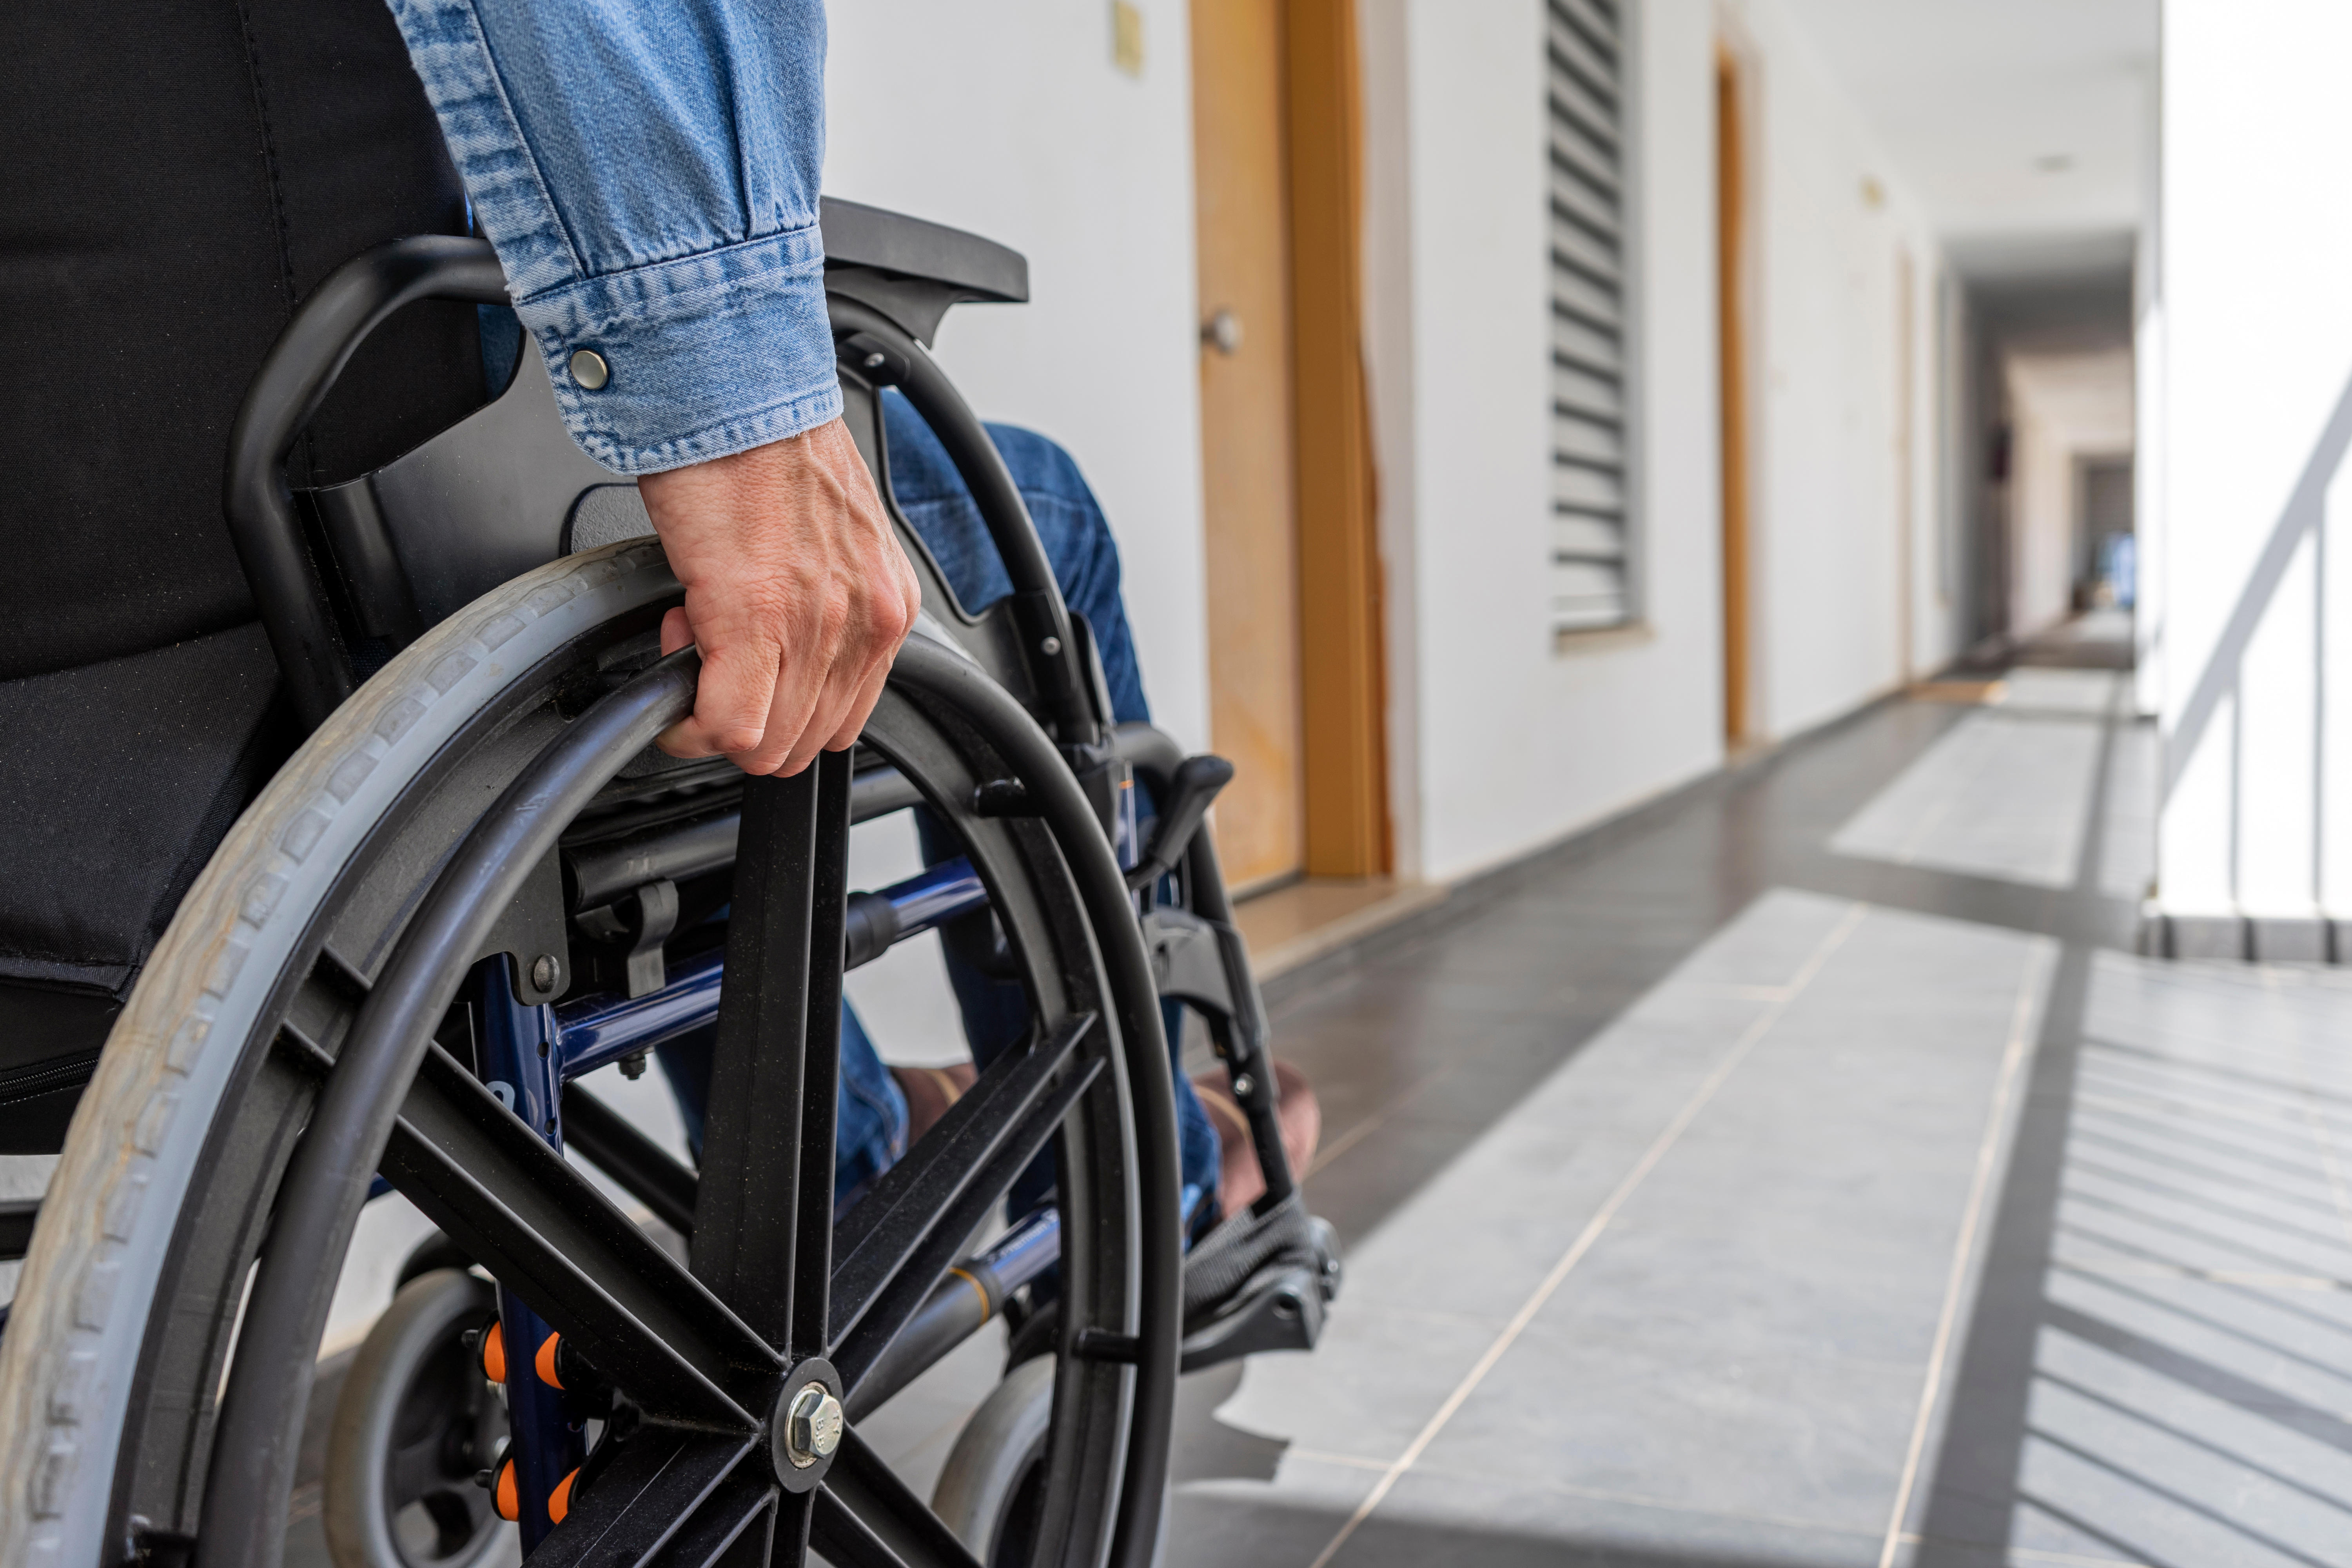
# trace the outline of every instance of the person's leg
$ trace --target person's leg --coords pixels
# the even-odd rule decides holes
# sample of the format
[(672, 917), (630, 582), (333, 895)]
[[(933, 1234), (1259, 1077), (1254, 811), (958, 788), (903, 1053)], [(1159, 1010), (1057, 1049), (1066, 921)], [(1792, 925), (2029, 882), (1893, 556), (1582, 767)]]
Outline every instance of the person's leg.
[[(1068, 453), (1045, 437), (1014, 426), (986, 426), (1027, 506), (1068, 607), (1086, 619), (1094, 636), (1117, 721), (1145, 721), (1150, 717), (1121, 595), (1121, 569), (1117, 546), (1098, 502)], [(892, 493), (967, 610), (977, 612), (1010, 594), (1010, 582), (975, 504), (937, 438), (903, 397), (892, 392), (883, 398)], [(1017, 982), (992, 979), (985, 972), (986, 921), (979, 920), (966, 931), (943, 933), (948, 973), (962, 1011), (975, 1061), (983, 1066), (1016, 1040), (1028, 1015)], [(1220, 1153), (1218, 1134), (1181, 1068), (1182, 1007), (1168, 1003), (1163, 1006), (1176, 1094), (1182, 1182), (1202, 1194), (1196, 1214), (1204, 1220), (1215, 1216)], [(954, 853), (953, 847), (925, 813), (919, 813), (927, 862)], [(1016, 1209), (1023, 1191), (1042, 1194), (1045, 1184), (1034, 1169), (1015, 1189)], [(1153, 804), (1147, 789), (1139, 795), (1146, 824)]]
[[(1069, 454), (1046, 437), (1016, 426), (991, 423), (987, 427), (1030, 511), (1067, 606), (1088, 622), (1102, 662), (1116, 721), (1148, 721), (1150, 714), (1121, 595), (1121, 566), (1117, 546), (1098, 502)], [(965, 608), (974, 614), (1010, 594), (1010, 582), (979, 512), (941, 445), (902, 395), (889, 391), (883, 399), (892, 492)]]

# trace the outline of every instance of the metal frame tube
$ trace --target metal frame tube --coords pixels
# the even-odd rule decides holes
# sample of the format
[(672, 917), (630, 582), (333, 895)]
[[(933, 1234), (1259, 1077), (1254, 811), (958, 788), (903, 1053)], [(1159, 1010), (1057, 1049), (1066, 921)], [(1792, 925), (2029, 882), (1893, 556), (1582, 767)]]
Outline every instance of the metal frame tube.
[(232, 426), (222, 500), (234, 544), (258, 607), (292, 705), (305, 731), (315, 730), (354, 689), (352, 675), (320, 587), (284, 471), (284, 459), (359, 344), (395, 310), (420, 299), (443, 298), (504, 305), (509, 298), (499, 260), (488, 241), (447, 236), (419, 236), (381, 246), (339, 267), (297, 310), (257, 372)]
[[(623, 1058), (715, 1024), (720, 994), (723, 953), (715, 951), (690, 958), (671, 970), (664, 989), (633, 1000), (593, 995), (552, 1008), (552, 1054), (561, 1080), (570, 1081)], [(888, 902), (895, 915), (894, 943), (989, 907), (986, 889), (968, 859), (959, 856), (871, 896)]]

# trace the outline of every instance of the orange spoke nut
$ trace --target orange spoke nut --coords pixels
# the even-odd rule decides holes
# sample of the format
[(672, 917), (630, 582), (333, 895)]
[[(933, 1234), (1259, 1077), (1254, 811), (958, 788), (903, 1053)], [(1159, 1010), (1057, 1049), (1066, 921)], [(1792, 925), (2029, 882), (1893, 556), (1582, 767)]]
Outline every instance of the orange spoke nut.
[(501, 1324), (493, 1321), (482, 1341), (481, 1354), (482, 1371), (492, 1383), (505, 1384), (507, 1376)]
[(548, 1511), (551, 1522), (561, 1524), (568, 1512), (570, 1495), (573, 1483), (579, 1473), (575, 1468), (562, 1479), (552, 1490), (548, 1502)]
[(558, 1373), (558, 1351), (561, 1338), (560, 1334), (551, 1333), (539, 1348), (534, 1360), (534, 1368), (541, 1382), (548, 1386), (561, 1390), (563, 1386)]
[[(519, 1520), (520, 1511), (517, 1473), (514, 1462), (510, 1458), (501, 1466), (494, 1493), (494, 1506), (500, 1518), (511, 1521)], [(569, 1477), (563, 1488), (559, 1492), (568, 1489)]]

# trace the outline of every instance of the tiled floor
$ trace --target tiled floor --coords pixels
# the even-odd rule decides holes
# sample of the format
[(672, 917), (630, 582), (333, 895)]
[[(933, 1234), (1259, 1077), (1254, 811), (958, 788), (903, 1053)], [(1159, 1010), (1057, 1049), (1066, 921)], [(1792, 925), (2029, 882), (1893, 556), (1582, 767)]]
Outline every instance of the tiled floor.
[[(1274, 985), (1278, 1048), (1318, 1083), (1326, 1132), (1307, 1191), (1349, 1243), (1349, 1282), (1320, 1349), (1200, 1373), (1182, 1391), (1171, 1568), (1556, 1563), (1633, 1568), (2272, 1568), (2352, 1565), (2352, 973), (2147, 962), (2128, 954), (2152, 837), (2153, 736), (2125, 718), (2116, 649), (2095, 638), (2044, 653), (1983, 689), (1993, 701), (1898, 700), (1686, 792), (1517, 872)], [(918, 1489), (927, 1489), (1002, 1352), (983, 1335), (863, 1427)], [(924, 952), (861, 973), (860, 1008), (894, 1058), (955, 1046)], [(866, 845), (877, 878), (910, 846)]]
[(1278, 1045), (1322, 1086), (1328, 1132), (1308, 1194), (1350, 1241), (1349, 1286), (1320, 1350), (1205, 1376), (1189, 1398), (1170, 1560), (1174, 1564), (1574, 1563), (1721, 1565), (2337, 1564), (2352, 1563), (2352, 975), (2157, 963), (2127, 954), (2134, 906), (2149, 876), (2152, 736), (2119, 715), (2122, 680), (2100, 648), (2009, 675), (1996, 707), (1897, 702), (1674, 801), (1277, 1008)]

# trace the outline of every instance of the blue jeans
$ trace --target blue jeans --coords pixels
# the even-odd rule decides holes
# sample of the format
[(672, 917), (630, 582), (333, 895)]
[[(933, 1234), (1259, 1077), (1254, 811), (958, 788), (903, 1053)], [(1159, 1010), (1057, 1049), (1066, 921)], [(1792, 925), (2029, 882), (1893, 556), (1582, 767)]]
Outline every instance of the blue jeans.
[[(1092, 629), (1117, 721), (1148, 720), (1150, 715), (1120, 594), (1121, 572), (1118, 550), (1099, 505), (1069, 454), (1047, 438), (1017, 427), (992, 424), (987, 426), (1031, 512), (1066, 602)], [(979, 612), (1011, 593), (1011, 584), (975, 505), (939, 441), (903, 397), (892, 391), (883, 398), (892, 490), (966, 610)], [(842, 1019), (841, 1080), (836, 1136), (836, 1191), (845, 1202), (904, 1153), (908, 1123), (906, 1102), (852, 1008), (845, 1002)], [(1019, 983), (992, 980), (949, 942), (942, 947), (975, 1063), (983, 1067), (1025, 1034), (1030, 1013)], [(1176, 1096), (1182, 1183), (1201, 1194), (1194, 1214), (1203, 1220), (1216, 1214), (1220, 1138), (1181, 1068), (1181, 1007), (1163, 1004)], [(713, 1043), (707, 1032), (657, 1052), (678, 1100), (690, 1143), (699, 1151)], [(1040, 1203), (1053, 1178), (1049, 1161), (1043, 1159), (1018, 1181), (1010, 1197), (1015, 1214)], [(925, 859), (934, 863), (960, 850), (927, 811), (918, 813)], [(1149, 793), (1140, 797), (1148, 819)]]
[[(991, 423), (986, 426), (1030, 512), (1066, 605), (1092, 631), (1116, 721), (1146, 721), (1150, 717), (1122, 599), (1120, 558), (1102, 510), (1070, 454), (1048, 438), (1016, 426)], [(966, 610), (975, 614), (1011, 594), (1011, 582), (976, 506), (938, 439), (903, 396), (892, 390), (882, 398), (894, 497)], [(951, 941), (942, 947), (975, 1060), (982, 1066), (1021, 1037), (1028, 1024), (1027, 999), (1018, 983), (992, 980), (962, 957)], [(1215, 1215), (1220, 1152), (1219, 1136), (1181, 1068), (1181, 1007), (1163, 1005), (1177, 1109), (1181, 1182), (1201, 1194), (1194, 1214), (1203, 1219)], [(1015, 1213), (1030, 1205), (1052, 1179), (1041, 1163), (1017, 1183), (1011, 1196)], [(926, 813), (919, 813), (927, 862), (958, 852)], [(1148, 791), (1139, 791), (1139, 809), (1147, 824), (1153, 805)]]
[[(877, 1052), (855, 1011), (845, 1003), (841, 1013), (840, 1070), (835, 1135), (835, 1212), (844, 1213), (871, 1181), (888, 1169), (906, 1151), (909, 1117), (903, 1094)], [(716, 1029), (714, 1026), (656, 1047), (656, 1055), (673, 1090), (690, 1148), (699, 1159), (703, 1140)]]

